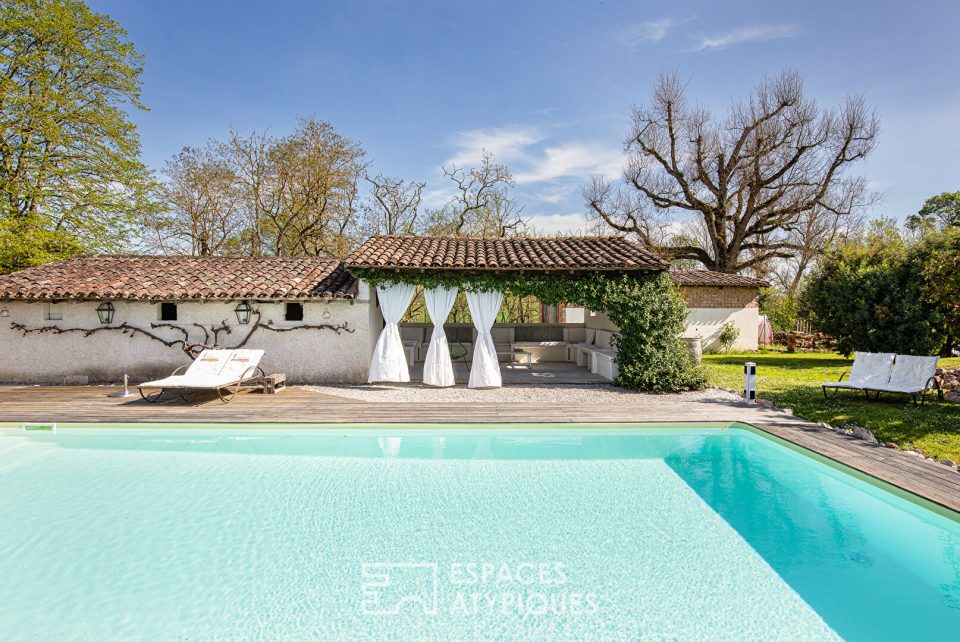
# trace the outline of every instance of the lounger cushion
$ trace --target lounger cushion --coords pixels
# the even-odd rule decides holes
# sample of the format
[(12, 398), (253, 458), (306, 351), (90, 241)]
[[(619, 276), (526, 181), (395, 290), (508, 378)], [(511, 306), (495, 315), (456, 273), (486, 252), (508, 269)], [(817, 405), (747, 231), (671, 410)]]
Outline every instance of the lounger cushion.
[[(139, 388), (219, 389), (235, 384), (244, 379), (252, 376), (264, 353), (264, 350), (241, 350), (203, 351), (183, 375), (176, 375), (140, 384)], [(216, 362), (209, 354), (214, 352), (224, 352), (227, 358), (221, 362), (217, 371), (212, 371)]]
[(872, 390), (909, 393), (916, 393), (924, 390), (928, 382), (936, 373), (938, 356), (923, 356), (897, 355), (889, 381), (885, 383), (867, 386)]
[(219, 373), (219, 377), (223, 379), (231, 379), (238, 382), (246, 373), (249, 376), (248, 370), (256, 368), (263, 356), (264, 350), (239, 349), (233, 351), (233, 355), (230, 358), (223, 366)]
[(184, 376), (196, 376), (203, 377), (217, 375), (232, 355), (233, 350), (204, 350), (190, 365), (184, 373)]
[(849, 387), (868, 387), (872, 385), (880, 385), (888, 383), (894, 364), (895, 354), (889, 353), (856, 352), (854, 361), (848, 379)]

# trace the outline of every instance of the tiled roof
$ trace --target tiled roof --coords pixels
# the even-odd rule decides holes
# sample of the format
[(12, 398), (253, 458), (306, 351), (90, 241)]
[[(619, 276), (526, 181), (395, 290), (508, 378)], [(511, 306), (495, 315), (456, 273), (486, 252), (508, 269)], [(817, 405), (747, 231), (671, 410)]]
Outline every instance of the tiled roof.
[(348, 268), (495, 270), (515, 271), (582, 270), (626, 271), (645, 270), (665, 270), (669, 264), (641, 245), (620, 237), (514, 238), (479, 238), (385, 235), (372, 237), (344, 261)]
[(307, 257), (203, 257), (181, 256), (87, 256), (62, 260), (0, 276), (0, 299), (38, 300), (99, 299), (132, 300), (353, 298), (356, 294), (357, 280), (345, 270), (339, 260)]
[(732, 274), (701, 270), (679, 270), (670, 272), (670, 276), (678, 285), (685, 286), (739, 287), (762, 288), (770, 286), (769, 282), (764, 280), (736, 274)]

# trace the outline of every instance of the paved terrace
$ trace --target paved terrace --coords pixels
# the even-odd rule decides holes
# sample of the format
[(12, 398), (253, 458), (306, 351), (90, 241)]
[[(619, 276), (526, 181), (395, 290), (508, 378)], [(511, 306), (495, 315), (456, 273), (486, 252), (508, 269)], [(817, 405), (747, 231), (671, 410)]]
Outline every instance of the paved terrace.
[(109, 396), (116, 388), (95, 386), (57, 387), (0, 387), (0, 425), (17, 426), (23, 422), (90, 423), (208, 422), (227, 423), (542, 423), (673, 422), (743, 422), (953, 510), (960, 511), (960, 474), (946, 467), (893, 449), (883, 448), (839, 434), (812, 423), (772, 410), (712, 399), (687, 400), (677, 395), (631, 395), (622, 403), (585, 404), (527, 403), (369, 403), (292, 387), (275, 396), (243, 391), (228, 406), (209, 396), (197, 396), (184, 403), (175, 394), (156, 404), (148, 404), (137, 396), (124, 399)]

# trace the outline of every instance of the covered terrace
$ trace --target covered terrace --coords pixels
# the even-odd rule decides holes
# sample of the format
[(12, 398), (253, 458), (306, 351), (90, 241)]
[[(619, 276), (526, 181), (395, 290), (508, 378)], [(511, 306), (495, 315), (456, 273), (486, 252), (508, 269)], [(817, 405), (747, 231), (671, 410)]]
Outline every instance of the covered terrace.
[[(604, 315), (584, 308), (527, 300), (504, 303), (503, 288), (498, 286), (527, 276), (572, 279), (597, 273), (613, 276), (641, 272), (663, 272), (669, 265), (646, 248), (620, 237), (523, 238), (508, 239), (389, 235), (373, 237), (346, 259), (345, 266), (356, 276), (374, 281), (385, 323), (371, 366), (371, 381), (422, 381), (433, 386), (467, 382), (473, 387), (494, 387), (503, 383), (602, 383), (617, 377), (616, 352), (611, 341), (617, 329)], [(448, 286), (452, 277), (474, 277), (485, 287), (467, 293)], [(385, 287), (385, 280), (406, 286), (401, 289)], [(519, 305), (525, 314), (515, 314)]]

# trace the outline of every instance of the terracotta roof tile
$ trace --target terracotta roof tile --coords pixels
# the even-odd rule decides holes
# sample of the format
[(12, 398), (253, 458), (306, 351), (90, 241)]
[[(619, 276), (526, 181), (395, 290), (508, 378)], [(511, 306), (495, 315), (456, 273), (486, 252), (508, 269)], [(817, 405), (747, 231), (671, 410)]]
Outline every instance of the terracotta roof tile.
[(538, 271), (553, 270), (606, 270), (610, 271), (665, 270), (669, 264), (643, 246), (620, 237), (512, 238), (477, 238), (384, 235), (372, 237), (345, 260), (347, 268), (438, 269), (505, 270), (509, 271), (524, 270)]
[(676, 284), (683, 286), (741, 287), (762, 288), (770, 286), (769, 282), (764, 280), (737, 274), (732, 274), (701, 270), (676, 270), (669, 274)]
[(357, 280), (345, 270), (339, 260), (308, 257), (202, 257), (180, 256), (88, 256), (62, 260), (0, 276), (0, 299), (41, 300), (95, 299), (140, 300), (353, 298), (356, 294)]

